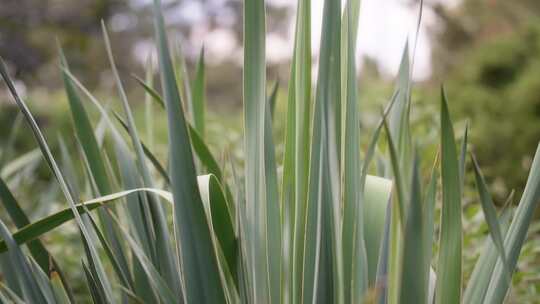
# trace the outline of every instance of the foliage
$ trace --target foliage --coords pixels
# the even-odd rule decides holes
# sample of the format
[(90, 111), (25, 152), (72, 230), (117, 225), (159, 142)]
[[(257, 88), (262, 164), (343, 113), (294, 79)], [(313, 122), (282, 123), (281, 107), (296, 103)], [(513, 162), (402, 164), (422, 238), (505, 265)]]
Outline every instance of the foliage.
[[(470, 120), (473, 131), (470, 137), (475, 151), (483, 163), (488, 181), (495, 193), (497, 204), (502, 204), (511, 191), (515, 189), (519, 194), (523, 189), (525, 179), (524, 172), (529, 168), (533, 156), (531, 152), (536, 146), (540, 133), (536, 126), (540, 117), (540, 100), (536, 97), (540, 88), (539, 75), (540, 49), (540, 8), (538, 1), (518, 0), (511, 3), (503, 1), (464, 1), (452, 10), (435, 9), (441, 18), (440, 30), (435, 32), (433, 60), (435, 79), (444, 79), (452, 99), (452, 111), (458, 121)], [(511, 155), (516, 158), (516, 162), (511, 163), (499, 161)]]
[[(1, 302), (72, 303), (74, 299), (67, 275), (55, 260), (62, 256), (50, 254), (41, 237), (56, 227), (74, 220), (85, 252), (80, 265), (93, 303), (131, 302), (198, 303), (459, 303), (502, 303), (507, 296), (534, 211), (540, 199), (540, 145), (519, 206), (507, 208), (498, 216), (477, 162), (473, 159), (475, 178), (489, 233), (470, 280), (463, 281), (463, 246), (462, 199), (468, 153), (466, 129), (461, 146), (457, 146), (445, 91), (441, 89), (439, 154), (424, 161), (411, 126), (411, 82), (408, 44), (404, 51), (396, 87), (372, 135), (361, 134), (355, 62), (359, 1), (349, 0), (343, 16), (340, 1), (325, 0), (318, 78), (315, 90), (311, 87), (310, 0), (300, 0), (296, 23), (295, 44), (288, 93), (283, 167), (278, 171), (273, 132), (276, 91), (267, 95), (265, 55), (265, 9), (263, 0), (246, 1), (244, 9), (244, 174), (239, 178), (235, 163), (229, 164), (232, 173), (226, 174), (206, 144), (204, 81), (204, 62), (202, 52), (197, 80), (191, 88), (184, 71), (173, 66), (184, 59), (170, 51), (159, 0), (153, 1), (161, 93), (149, 82), (138, 80), (148, 94), (146, 111), (166, 111), (168, 131), (168, 166), (142, 141), (115, 60), (105, 25), (101, 26), (121, 106), (120, 113), (99, 101), (71, 72), (61, 52), (61, 69), (78, 145), (74, 155), (60, 142), (61, 163), (52, 153), (48, 142), (25, 102), (20, 97), (2, 61), (0, 73), (37, 142), (43, 157), (69, 206), (31, 223), (5, 182), (0, 183), (0, 198), (17, 230), (12, 234), (5, 223), (0, 220), (0, 263), (4, 280), (0, 286)], [(434, 225), (439, 181), (442, 200), (440, 225)], [(88, 101), (99, 114), (99, 123), (92, 119), (83, 101)], [(424, 179), (421, 168), (423, 161), (432, 164), (431, 174)], [(360, 137), (370, 137), (366, 153), (360, 152)], [(80, 183), (75, 166), (82, 163), (84, 181)], [(369, 175), (372, 161), (376, 159), (378, 176)], [(386, 134), (386, 148), (379, 144), (382, 132)], [(146, 115), (149, 125), (157, 115)]]

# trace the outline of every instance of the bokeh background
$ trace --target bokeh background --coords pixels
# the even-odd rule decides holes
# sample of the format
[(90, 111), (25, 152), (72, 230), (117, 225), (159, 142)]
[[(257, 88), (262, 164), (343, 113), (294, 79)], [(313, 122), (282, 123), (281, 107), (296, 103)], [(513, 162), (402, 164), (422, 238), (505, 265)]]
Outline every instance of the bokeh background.
[[(540, 139), (540, 0), (425, 0), (420, 29), (416, 31), (420, 0), (362, 0), (357, 55), (363, 134), (367, 134), (391, 94), (402, 51), (407, 40), (414, 55), (413, 124), (428, 148), (423, 150), (431, 156), (435, 151), (440, 88), (444, 84), (458, 135), (469, 123), (471, 148), (477, 155), (497, 203), (502, 204), (513, 189), (520, 196), (535, 149)], [(94, 93), (113, 106), (118, 103), (101, 33), (101, 19), (108, 27), (117, 63), (142, 131), (145, 127), (143, 92), (131, 75), (144, 76), (145, 65), (153, 63), (152, 17), (150, 0), (0, 0), (0, 55), (5, 59), (18, 87), (28, 101), (51, 142), (64, 138), (68, 144), (74, 141), (66, 97), (63, 91), (58, 62), (58, 46), (64, 49), (72, 70)], [(217, 155), (242, 159), (242, 0), (163, 0), (166, 20), (174, 47), (186, 55), (188, 71), (193, 75), (196, 61), (203, 47), (205, 52), (208, 120), (207, 141)], [(23, 155), (36, 163), (31, 167), (0, 168), (2, 176), (23, 170), (17, 181), (17, 193), (34, 220), (56, 208), (49, 202), (58, 199), (57, 190), (33, 149), (35, 145), (29, 131), (17, 117), (17, 111), (4, 88), (0, 85), (0, 145), (12, 140), (16, 143), (10, 151), (2, 151), (0, 164)], [(269, 87), (279, 80), (277, 121), (284, 121), (287, 84), (291, 56), (296, 3), (292, 0), (267, 0), (267, 56)], [(537, 222), (531, 229), (531, 241), (524, 248), (515, 290), (522, 303), (535, 303), (540, 293), (540, 238), (538, 234), (540, 227)], [(484, 235), (486, 230), (476, 196), (466, 196), (465, 248), (471, 248), (466, 263), (471, 266), (480, 246), (474, 236)], [(315, 74), (320, 34), (323, 0), (312, 0), (312, 42)], [(156, 118), (156, 150), (164, 155), (166, 142), (164, 119)], [(283, 143), (282, 126), (277, 122), (276, 142)], [(77, 235), (60, 234), (59, 241), (73, 241)], [(473, 194), (474, 182), (470, 180), (467, 184)]]

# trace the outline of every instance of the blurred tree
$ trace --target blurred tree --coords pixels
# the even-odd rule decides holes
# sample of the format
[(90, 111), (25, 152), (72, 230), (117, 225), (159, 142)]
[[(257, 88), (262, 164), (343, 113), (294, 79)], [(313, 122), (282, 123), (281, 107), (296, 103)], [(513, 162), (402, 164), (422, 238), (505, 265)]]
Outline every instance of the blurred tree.
[[(449, 9), (441, 5), (432, 5), (433, 10), (441, 21), (436, 28), (431, 29), (434, 44), (433, 59), (433, 79), (438, 82), (444, 81), (457, 119), (471, 119), (471, 141), (500, 202), (511, 189), (522, 190), (531, 158), (540, 139), (540, 0), (526, 0), (503, 1), (495, 0), (464, 0), (455, 8)], [(511, 157), (514, 161), (500, 161)]]
[(4, 0), (1, 5), (0, 14), (0, 50), (2, 57), (10, 63), (17, 78), (27, 81), (39, 81), (43, 84), (50, 84), (51, 70), (57, 71), (58, 67), (56, 63), (57, 53), (55, 38), (59, 39), (63, 47), (69, 50), (68, 55), (76, 70), (84, 69), (87, 76), (97, 75), (97, 71), (104, 66), (98, 63), (105, 62), (96, 58), (104, 58), (101, 45), (96, 45), (95, 41), (101, 39), (100, 20), (109, 20), (118, 11), (124, 10), (128, 2), (124, 0), (81, 0), (77, 1), (57, 0)]

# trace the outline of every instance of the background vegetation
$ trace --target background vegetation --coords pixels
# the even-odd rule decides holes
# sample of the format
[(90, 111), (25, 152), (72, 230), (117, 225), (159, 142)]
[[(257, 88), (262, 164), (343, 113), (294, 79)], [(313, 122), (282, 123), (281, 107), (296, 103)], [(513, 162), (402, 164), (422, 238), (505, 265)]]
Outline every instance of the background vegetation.
[[(540, 7), (535, 0), (499, 1), (464, 0), (452, 10), (440, 5), (427, 6), (439, 17), (437, 26), (429, 30), (433, 41), (433, 76), (414, 88), (412, 101), (417, 105), (412, 115), (413, 127), (425, 136), (426, 160), (436, 151), (438, 143), (430, 128), (438, 125), (439, 85), (444, 80), (450, 100), (450, 106), (456, 126), (456, 134), (463, 134), (466, 121), (470, 122), (470, 143), (480, 162), (496, 202), (501, 206), (512, 190), (516, 189), (516, 198), (521, 194), (540, 134)], [(128, 53), (137, 43), (135, 37), (151, 36), (152, 29), (147, 6), (133, 9), (127, 1), (41, 1), (40, 6), (30, 5), (35, 1), (9, 1), (0, 11), (0, 53), (7, 61), (16, 78), (25, 89), (28, 102), (55, 147), (59, 147), (60, 138), (64, 138), (70, 150), (76, 150), (70, 118), (65, 113), (69, 111), (58, 68), (58, 52), (53, 42), (56, 36), (65, 49), (73, 71), (114, 107), (119, 107), (120, 101), (111, 99), (110, 72), (99, 26), (100, 19), (110, 22), (115, 13), (130, 13), (140, 18), (136, 26), (111, 32), (117, 53)], [(4, 93), (1, 98), (0, 137), (3, 147), (9, 139), (14, 141), (13, 149), (2, 153), (3, 163), (21, 154), (35, 160), (21, 170), (15, 167), (16, 176), (10, 184), (33, 220), (59, 209), (59, 205), (49, 203), (60, 198), (59, 188), (33, 150), (35, 146), (29, 130), (16, 116), (17, 111)], [(225, 62), (207, 67), (207, 91), (208, 105), (207, 141), (220, 160), (232, 159), (239, 166), (243, 166), (241, 102), (241, 70), (237, 62)], [(513, 291), (516, 303), (534, 303), (540, 292), (540, 224), (535, 220), (520, 260)], [(366, 130), (372, 130), (377, 120), (380, 105), (386, 102), (393, 88), (390, 79), (380, 75), (376, 66), (366, 58), (368, 63), (360, 77), (360, 97), (363, 101), (362, 121)], [(474, 179), (471, 175), (466, 183), (465, 236), (465, 277), (469, 277), (487, 231), (474, 188)], [(133, 72), (144, 78), (143, 66), (132, 56), (117, 56), (119, 70), (124, 76), (134, 105), (136, 125), (145, 126), (144, 91), (128, 75)], [(70, 229), (58, 230), (45, 238), (54, 253), (66, 255), (65, 263), (78, 269), (82, 252), (64, 252), (65, 248), (82, 248), (62, 245), (80, 242), (73, 224)], [(274, 81), (281, 75), (276, 109), (275, 138), (284, 138), (287, 72), (280, 64), (271, 64), (268, 79)], [(153, 149), (161, 156), (166, 155), (166, 147), (157, 143), (165, 141), (165, 121), (157, 119), (155, 124), (156, 138), (150, 138), (141, 132), (143, 140), (156, 143)], [(281, 9), (270, 10), (269, 28), (279, 32), (283, 30), (277, 26), (285, 14)], [(194, 78), (198, 51), (187, 53), (187, 69)], [(227, 6), (240, 15), (242, 7), (238, 1), (231, 1)], [(284, 148), (280, 141), (276, 141), (277, 160), (281, 161)], [(189, 29), (189, 24), (171, 24), (180, 33)], [(82, 273), (75, 286), (84, 290)], [(232, 24), (233, 27), (241, 38), (241, 24)], [(82, 17), (74, 13), (80, 11), (88, 12)], [(2, 176), (8, 176), (9, 171), (2, 171)], [(96, 119), (99, 113), (89, 113)]]

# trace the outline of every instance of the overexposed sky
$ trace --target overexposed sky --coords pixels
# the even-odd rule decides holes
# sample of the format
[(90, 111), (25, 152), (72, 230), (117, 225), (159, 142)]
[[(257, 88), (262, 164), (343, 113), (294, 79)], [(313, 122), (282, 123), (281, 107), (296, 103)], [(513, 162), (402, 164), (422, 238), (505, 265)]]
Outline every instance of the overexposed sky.
[[(375, 59), (384, 75), (393, 76), (397, 71), (405, 42), (409, 38), (411, 53), (414, 43), (419, 10), (419, 5), (413, 5), (413, 0), (361, 0), (360, 14), (357, 49), (357, 63), (361, 63), (361, 57), (366, 55)], [(235, 16), (234, 12), (227, 12), (224, 5), (226, 0), (214, 0), (206, 2), (194, 1), (184, 1), (174, 10), (165, 12), (165, 18), (169, 21), (191, 25), (192, 30), (184, 45), (186, 53), (196, 54), (204, 43), (209, 64), (235, 58), (241, 63), (242, 47), (235, 37), (234, 33), (228, 26), (239, 16)], [(266, 0), (268, 5), (291, 8), (289, 31), (286, 37), (275, 33), (267, 33), (267, 61), (275, 63), (290, 59), (292, 53), (294, 34), (294, 23), (296, 4), (296, 0)], [(435, 16), (428, 8), (424, 8), (422, 23), (419, 34), (415, 57), (414, 79), (421, 80), (428, 78), (431, 71), (431, 47), (427, 34), (426, 27), (433, 25), (436, 21)], [(317, 56), (321, 33), (324, 0), (312, 0), (312, 45), (314, 56)], [(210, 28), (208, 18), (203, 11), (209, 8), (218, 18), (218, 22), (222, 27)], [(149, 46), (149, 42), (135, 49), (136, 55), (141, 58), (146, 58), (145, 51)], [(424, 0), (432, 3), (437, 2), (449, 6), (456, 5), (461, 0)], [(135, 5), (150, 3), (152, 0), (132, 0)], [(162, 0), (162, 2), (168, 2), (173, 0)], [(342, 0), (343, 5), (347, 0)]]
[[(411, 5), (412, 1), (402, 0), (361, 0), (357, 48), (357, 63), (361, 62), (361, 57), (365, 55), (372, 57), (376, 60), (383, 73), (391, 76), (396, 74), (405, 42), (408, 36), (412, 53), (416, 31), (419, 9), (419, 5)], [(427, 35), (426, 27), (433, 24), (437, 19), (429, 9), (424, 8), (421, 26), (418, 39), (415, 58), (415, 65), (413, 79), (422, 80), (428, 78), (431, 71), (430, 42)], [(324, 0), (312, 0), (312, 44), (314, 48), (319, 45), (322, 22), (322, 15)], [(447, 5), (456, 5), (459, 0), (434, 0), (430, 3), (437, 2)], [(285, 2), (288, 0), (270, 0), (270, 2)]]

